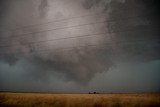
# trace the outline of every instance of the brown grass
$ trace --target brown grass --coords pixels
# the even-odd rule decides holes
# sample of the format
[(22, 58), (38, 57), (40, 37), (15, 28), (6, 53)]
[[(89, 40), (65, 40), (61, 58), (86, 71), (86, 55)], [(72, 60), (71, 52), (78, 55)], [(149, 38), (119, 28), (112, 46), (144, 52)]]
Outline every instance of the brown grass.
[(0, 107), (157, 107), (159, 106), (160, 107), (160, 94), (49, 94), (31, 93), (2, 93), (1, 91), (0, 96)]

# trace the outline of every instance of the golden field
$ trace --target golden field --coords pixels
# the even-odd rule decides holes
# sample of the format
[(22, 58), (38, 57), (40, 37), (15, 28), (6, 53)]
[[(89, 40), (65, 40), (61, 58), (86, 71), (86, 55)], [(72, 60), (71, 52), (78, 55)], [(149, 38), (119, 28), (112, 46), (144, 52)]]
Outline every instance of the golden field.
[(37, 93), (14, 93), (4, 92), (0, 92), (0, 107), (160, 107), (160, 94), (151, 93), (145, 94), (147, 93), (135, 94), (55, 94)]

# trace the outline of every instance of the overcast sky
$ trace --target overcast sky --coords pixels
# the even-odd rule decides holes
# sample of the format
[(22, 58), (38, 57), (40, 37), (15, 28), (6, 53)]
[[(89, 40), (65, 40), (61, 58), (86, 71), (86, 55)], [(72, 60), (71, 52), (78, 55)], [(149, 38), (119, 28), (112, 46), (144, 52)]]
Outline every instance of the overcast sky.
[(158, 0), (0, 0), (0, 91), (17, 91), (40, 92), (91, 92), (95, 91), (100, 92), (160, 92), (160, 40), (159, 7)]

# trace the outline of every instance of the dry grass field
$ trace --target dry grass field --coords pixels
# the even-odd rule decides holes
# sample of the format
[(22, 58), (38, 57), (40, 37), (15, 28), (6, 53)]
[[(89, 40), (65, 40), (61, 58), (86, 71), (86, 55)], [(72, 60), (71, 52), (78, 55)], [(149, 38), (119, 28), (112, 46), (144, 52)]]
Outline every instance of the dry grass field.
[(35, 93), (13, 93), (1, 92), (0, 95), (0, 107), (157, 107), (159, 106), (160, 107), (160, 94), (53, 94)]

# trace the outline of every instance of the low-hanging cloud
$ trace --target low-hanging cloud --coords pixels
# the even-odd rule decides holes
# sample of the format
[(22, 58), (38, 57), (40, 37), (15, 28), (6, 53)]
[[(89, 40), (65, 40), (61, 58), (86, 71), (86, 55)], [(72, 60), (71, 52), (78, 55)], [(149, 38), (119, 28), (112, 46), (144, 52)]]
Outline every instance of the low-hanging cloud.
[[(65, 17), (60, 17), (60, 19), (64, 19), (70, 14), (70, 17), (78, 15), (75, 12), (78, 12), (85, 15), (92, 14), (89, 16), (85, 16), (79, 15), (80, 18), (73, 18), (72, 20), (56, 21), (45, 24), (40, 25), (38, 24), (34, 26), (29, 22), (32, 26), (27, 26), (26, 27), (27, 23), (23, 23), (22, 25), (19, 23), (23, 20), (29, 20), (28, 18), (24, 18), (20, 16), (17, 22), (23, 27), (13, 28), (11, 25), (11, 31), (5, 31), (3, 36), (1, 42), (3, 42), (1, 50), (2, 50), (1, 55), (1, 61), (8, 63), (11, 66), (16, 66), (17, 61), (24, 59), (28, 62), (24, 68), (29, 73), (25, 76), (36, 78), (41, 78), (42, 80), (48, 78), (49, 75), (53, 75), (55, 71), (56, 72), (65, 74), (66, 80), (75, 81), (81, 84), (87, 84), (94, 75), (99, 72), (107, 71), (113, 64), (110, 57), (104, 50), (101, 44), (103, 43), (103, 39), (106, 38), (106, 35), (99, 35), (102, 29), (97, 27), (103, 27), (103, 21), (105, 21), (105, 17), (103, 16), (99, 18), (96, 15), (92, 16), (94, 13), (89, 10), (83, 9), (82, 2), (71, 1), (65, 6), (62, 1), (50, 1), (45, 0), (39, 1), (34, 1), (38, 3), (36, 4), (31, 0), (25, 4), (31, 4), (31, 8), (34, 14), (30, 17), (34, 17), (39, 17), (43, 18), (42, 22), (48, 18), (47, 13), (52, 12), (52, 14), (56, 14), (60, 12)], [(17, 14), (19, 15), (24, 11), (19, 11), (20, 13), (17, 13), (18, 6), (14, 8), (13, 7), (11, 15)], [(76, 5), (77, 7), (74, 6), (66, 9), (73, 12), (72, 14), (64, 12), (65, 7), (71, 6), (69, 5)], [(47, 41), (50, 40), (60, 38), (68, 38), (70, 39), (63, 40)], [(53, 10), (55, 8), (56, 4), (60, 5), (58, 12)], [(48, 7), (48, 1), (52, 6), (54, 7)], [(82, 24), (88, 23), (88, 25), (78, 26)], [(27, 1), (23, 1), (18, 4), (23, 4)], [(11, 5), (12, 6), (16, 5), (14, 1)], [(26, 14), (32, 15), (29, 11)], [(27, 6), (21, 9), (25, 10)], [(71, 28), (63, 28), (68, 26)], [(87, 37), (79, 37), (83, 35)], [(68, 37), (74, 37), (71, 39)], [(39, 13), (40, 15), (35, 16)], [(11, 19), (6, 16), (6, 18)], [(14, 17), (13, 15), (13, 19), (11, 18), (13, 21)], [(93, 23), (98, 23), (97, 25)], [(9, 33), (5, 35), (6, 32)], [(45, 41), (47, 42), (40, 42)], [(48, 10), (45, 9), (48, 8)]]
[[(37, 89), (46, 84), (51, 88), (51, 83), (63, 85), (65, 81), (70, 86), (76, 87), (74, 91), (78, 89), (77, 87), (91, 85), (93, 85), (94, 78), (103, 73), (107, 76), (106, 72), (111, 71), (112, 66), (116, 70), (117, 63), (128, 62), (143, 62), (145, 63), (159, 59), (160, 50), (158, 25), (157, 6), (153, 8), (153, 4), (149, 5), (149, 2), (134, 0), (60, 0), (34, 0), (10, 1), (10, 2), (2, 0), (2, 6), (0, 12), (1, 17), (0, 21), (1, 23), (0, 28), (2, 29), (0, 33), (0, 65), (6, 65), (5, 70), (2, 66), (1, 70), (10, 71), (9, 67), (14, 69), (15, 75), (21, 71), (24, 78), (25, 78), (22, 84), (26, 82), (27, 86), (24, 89), (19, 86), (18, 90), (37, 90), (28, 87), (38, 84)], [(1, 82), (3, 84), (0, 88), (7, 87), (5, 83), (7, 80), (3, 78)], [(27, 83), (27, 77), (29, 82), (34, 82), (31, 84)], [(43, 91), (48, 89), (42, 88)]]

